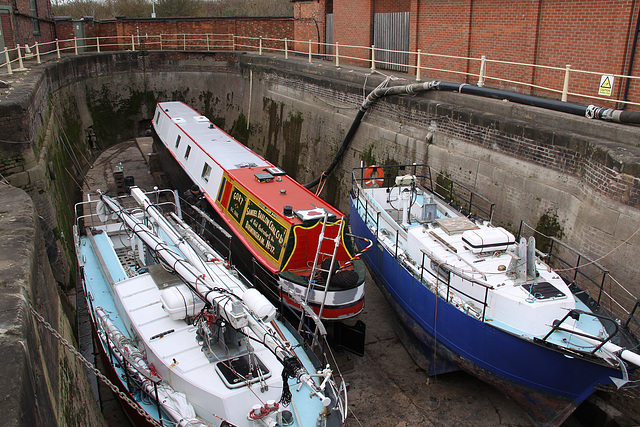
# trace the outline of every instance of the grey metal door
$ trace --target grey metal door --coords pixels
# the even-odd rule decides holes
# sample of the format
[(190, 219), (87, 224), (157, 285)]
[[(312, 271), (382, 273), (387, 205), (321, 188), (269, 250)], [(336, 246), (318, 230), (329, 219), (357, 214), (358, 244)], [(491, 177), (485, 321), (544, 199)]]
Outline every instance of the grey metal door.
[(83, 21), (81, 20), (74, 20), (73, 22), (74, 36), (76, 37), (77, 41), (78, 51), (80, 52), (84, 52), (85, 50), (85, 45), (86, 45), (84, 37), (84, 30)]
[[(4, 36), (2, 25), (2, 19), (0, 19), (0, 51), (2, 51), (5, 49), (5, 45)], [(0, 60), (3, 60), (4, 62), (4, 58), (0, 58)], [(2, 11), (0, 11), (0, 13), (1, 15)]]
[(405, 72), (408, 71), (409, 56), (408, 52), (409, 48), (409, 31), (410, 19), (409, 12), (399, 12), (395, 13), (376, 13), (374, 17), (374, 44), (377, 49), (387, 49), (383, 51), (376, 50), (376, 67), (379, 68)]

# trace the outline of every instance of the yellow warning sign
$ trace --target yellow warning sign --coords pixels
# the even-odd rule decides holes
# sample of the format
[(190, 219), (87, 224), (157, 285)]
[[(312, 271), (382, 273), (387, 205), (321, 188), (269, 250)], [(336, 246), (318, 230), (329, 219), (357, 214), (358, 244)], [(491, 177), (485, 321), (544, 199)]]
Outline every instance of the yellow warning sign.
[(599, 87), (598, 94), (599, 95), (607, 96), (611, 96), (614, 82), (614, 76), (612, 75), (602, 75)]

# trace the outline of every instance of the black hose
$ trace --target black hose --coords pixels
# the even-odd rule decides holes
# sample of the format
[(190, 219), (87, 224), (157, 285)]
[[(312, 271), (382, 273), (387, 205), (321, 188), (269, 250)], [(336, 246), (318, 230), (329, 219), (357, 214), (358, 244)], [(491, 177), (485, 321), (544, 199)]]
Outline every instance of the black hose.
[(452, 91), (496, 99), (505, 99), (509, 101), (589, 118), (628, 124), (640, 124), (640, 112), (635, 112), (603, 108), (592, 105), (587, 106), (583, 105), (494, 89), (465, 84), (459, 84), (436, 81), (399, 86), (385, 87), (378, 87), (369, 94), (363, 103), (331, 164), (317, 179), (305, 185), (307, 189), (315, 187), (323, 177), (327, 177), (338, 164), (354, 136), (367, 109), (380, 98), (391, 95), (410, 94), (436, 89), (443, 91)]
[(458, 84), (442, 82), (437, 82), (434, 87), (439, 90), (453, 91), (497, 99), (504, 99), (521, 104), (534, 106), (581, 116), (585, 116), (587, 107), (582, 105), (528, 95), (481, 87), (465, 84)]
[(342, 156), (348, 147), (349, 144), (356, 132), (360, 124), (366, 110), (361, 107), (356, 116), (350, 128), (345, 137), (339, 150), (334, 157), (332, 162), (322, 174), (322, 175), (304, 186), (305, 188), (310, 189), (318, 185), (323, 176), (328, 176), (339, 162)]
[(358, 129), (364, 115), (368, 108), (380, 98), (384, 96), (403, 94), (413, 94), (417, 92), (434, 89), (434, 82), (421, 83), (402, 86), (384, 87), (378, 87), (369, 94), (361, 106), (353, 122), (332, 162), (322, 174), (313, 181), (305, 185), (305, 188), (310, 189), (318, 185), (322, 178), (328, 176), (338, 164)]

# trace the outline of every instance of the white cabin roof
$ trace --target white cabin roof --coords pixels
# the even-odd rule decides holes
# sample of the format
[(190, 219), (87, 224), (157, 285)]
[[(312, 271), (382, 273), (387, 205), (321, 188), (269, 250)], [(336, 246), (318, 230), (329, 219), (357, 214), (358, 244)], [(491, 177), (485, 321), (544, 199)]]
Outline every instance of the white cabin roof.
[(201, 147), (205, 153), (215, 153), (215, 161), (227, 170), (237, 169), (251, 163), (259, 167), (273, 166), (264, 159), (211, 123), (207, 117), (201, 115), (195, 110), (181, 102), (175, 101), (173, 102), (162, 102), (158, 104), (169, 118), (182, 129), (185, 134)]

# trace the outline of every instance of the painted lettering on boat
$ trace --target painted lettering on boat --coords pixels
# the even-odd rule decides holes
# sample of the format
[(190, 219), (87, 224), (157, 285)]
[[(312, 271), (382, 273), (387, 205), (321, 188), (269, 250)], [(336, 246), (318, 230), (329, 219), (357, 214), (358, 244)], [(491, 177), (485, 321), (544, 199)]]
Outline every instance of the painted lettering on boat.
[(249, 200), (242, 226), (249, 235), (270, 255), (275, 259), (279, 259), (282, 252), (284, 240), (287, 229), (277, 222), (260, 207), (251, 200)]
[(245, 206), (247, 197), (243, 193), (237, 189), (233, 188), (232, 194), (227, 210), (238, 223), (240, 223)]

